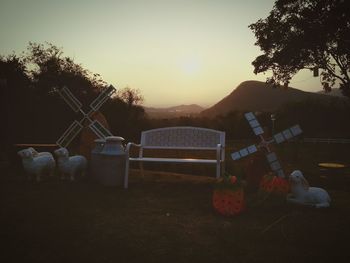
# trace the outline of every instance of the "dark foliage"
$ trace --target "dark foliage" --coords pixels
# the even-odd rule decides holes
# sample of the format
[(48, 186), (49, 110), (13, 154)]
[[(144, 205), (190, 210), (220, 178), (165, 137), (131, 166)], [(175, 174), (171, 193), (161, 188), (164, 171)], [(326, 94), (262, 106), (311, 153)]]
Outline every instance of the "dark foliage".
[(299, 1), (289, 0), (277, 0), (269, 16), (265, 19), (260, 19), (255, 23), (249, 26), (254, 33), (257, 39), (256, 45), (260, 47), (264, 54), (259, 56), (252, 63), (255, 68), (253, 72), (258, 73), (272, 70), (273, 76), (267, 81), (275, 84), (284, 83), (288, 83), (292, 76), (302, 69), (307, 69), (314, 70), (316, 77), (318, 74), (318, 70), (321, 69), (321, 80), (325, 90), (328, 91), (330, 87), (337, 83), (345, 96), (350, 97), (350, 41), (349, 37), (350, 33), (350, 6), (347, 0), (303, 0)]

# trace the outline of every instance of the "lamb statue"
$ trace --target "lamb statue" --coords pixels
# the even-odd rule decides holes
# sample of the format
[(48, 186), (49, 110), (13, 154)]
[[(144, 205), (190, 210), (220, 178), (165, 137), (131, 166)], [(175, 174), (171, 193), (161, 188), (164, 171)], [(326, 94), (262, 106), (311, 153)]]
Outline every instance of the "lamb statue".
[(327, 191), (321, 188), (314, 187), (310, 187), (307, 181), (300, 170), (294, 170), (289, 177), (291, 184), (291, 193), (287, 195), (287, 202), (295, 204), (299, 204), (318, 208), (325, 207), (329, 207), (330, 205), (331, 199)]
[(36, 152), (33, 148), (28, 148), (17, 152), (18, 155), (22, 158), (22, 162), (25, 172), (29, 175), (34, 175), (36, 176), (36, 180), (38, 183), (41, 179), (41, 176), (48, 172), (49, 175), (53, 175), (54, 171), (56, 165), (55, 160), (51, 154), (47, 152), (43, 154), (38, 153), (34, 154), (33, 150)]
[(34, 148), (30, 147), (27, 149), (30, 150), (33, 154), (34, 157), (40, 156), (47, 155), (51, 156), (53, 158), (52, 154), (49, 152), (37, 152)]
[(77, 155), (69, 157), (69, 153), (67, 149), (65, 148), (60, 148), (54, 151), (54, 152), (58, 159), (58, 167), (61, 174), (61, 177), (63, 180), (65, 175), (69, 175), (69, 177), (71, 181), (75, 180), (76, 176), (79, 174), (84, 177), (86, 171), (87, 161), (85, 157), (81, 155)]

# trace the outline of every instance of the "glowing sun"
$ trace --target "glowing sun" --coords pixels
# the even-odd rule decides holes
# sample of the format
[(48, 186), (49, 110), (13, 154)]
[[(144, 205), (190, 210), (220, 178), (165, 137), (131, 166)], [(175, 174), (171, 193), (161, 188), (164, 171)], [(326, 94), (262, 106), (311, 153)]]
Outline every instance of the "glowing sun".
[(185, 73), (191, 75), (197, 73), (200, 69), (201, 66), (199, 60), (194, 58), (192, 58), (185, 60), (182, 64), (182, 68)]

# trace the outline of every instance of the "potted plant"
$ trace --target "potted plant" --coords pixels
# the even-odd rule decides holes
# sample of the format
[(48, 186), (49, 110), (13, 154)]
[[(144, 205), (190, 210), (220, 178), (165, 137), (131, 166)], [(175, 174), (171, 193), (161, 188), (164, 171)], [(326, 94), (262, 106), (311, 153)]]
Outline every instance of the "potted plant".
[(225, 174), (224, 176), (218, 179), (214, 187), (213, 197), (212, 200), (214, 209), (220, 214), (227, 216), (232, 216), (240, 214), (245, 208), (245, 199), (243, 187), (242, 182), (240, 178), (229, 174)]
[(260, 183), (260, 189), (264, 192), (279, 195), (281, 195), (286, 196), (290, 189), (289, 181), (283, 177), (279, 177), (270, 172), (269, 174), (264, 175)]

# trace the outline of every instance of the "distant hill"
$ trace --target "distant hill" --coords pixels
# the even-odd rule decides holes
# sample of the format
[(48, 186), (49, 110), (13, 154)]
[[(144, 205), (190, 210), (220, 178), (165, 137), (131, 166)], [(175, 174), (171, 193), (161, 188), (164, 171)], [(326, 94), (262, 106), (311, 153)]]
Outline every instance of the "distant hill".
[(288, 89), (278, 88), (274, 88), (264, 82), (256, 81), (245, 81), (240, 84), (233, 92), (211, 107), (201, 112), (201, 116), (213, 117), (217, 115), (224, 115), (231, 111), (237, 110), (242, 111), (275, 111), (283, 105), (287, 103), (301, 101), (307, 99), (316, 99), (320, 101), (328, 101), (331, 97), (326, 95), (302, 91), (294, 88), (289, 87)]
[(170, 107), (162, 108), (148, 107), (144, 107), (146, 114), (151, 118), (171, 118), (185, 116), (193, 116), (198, 114), (204, 110), (204, 108), (196, 104), (191, 104), (189, 105), (182, 105)]

